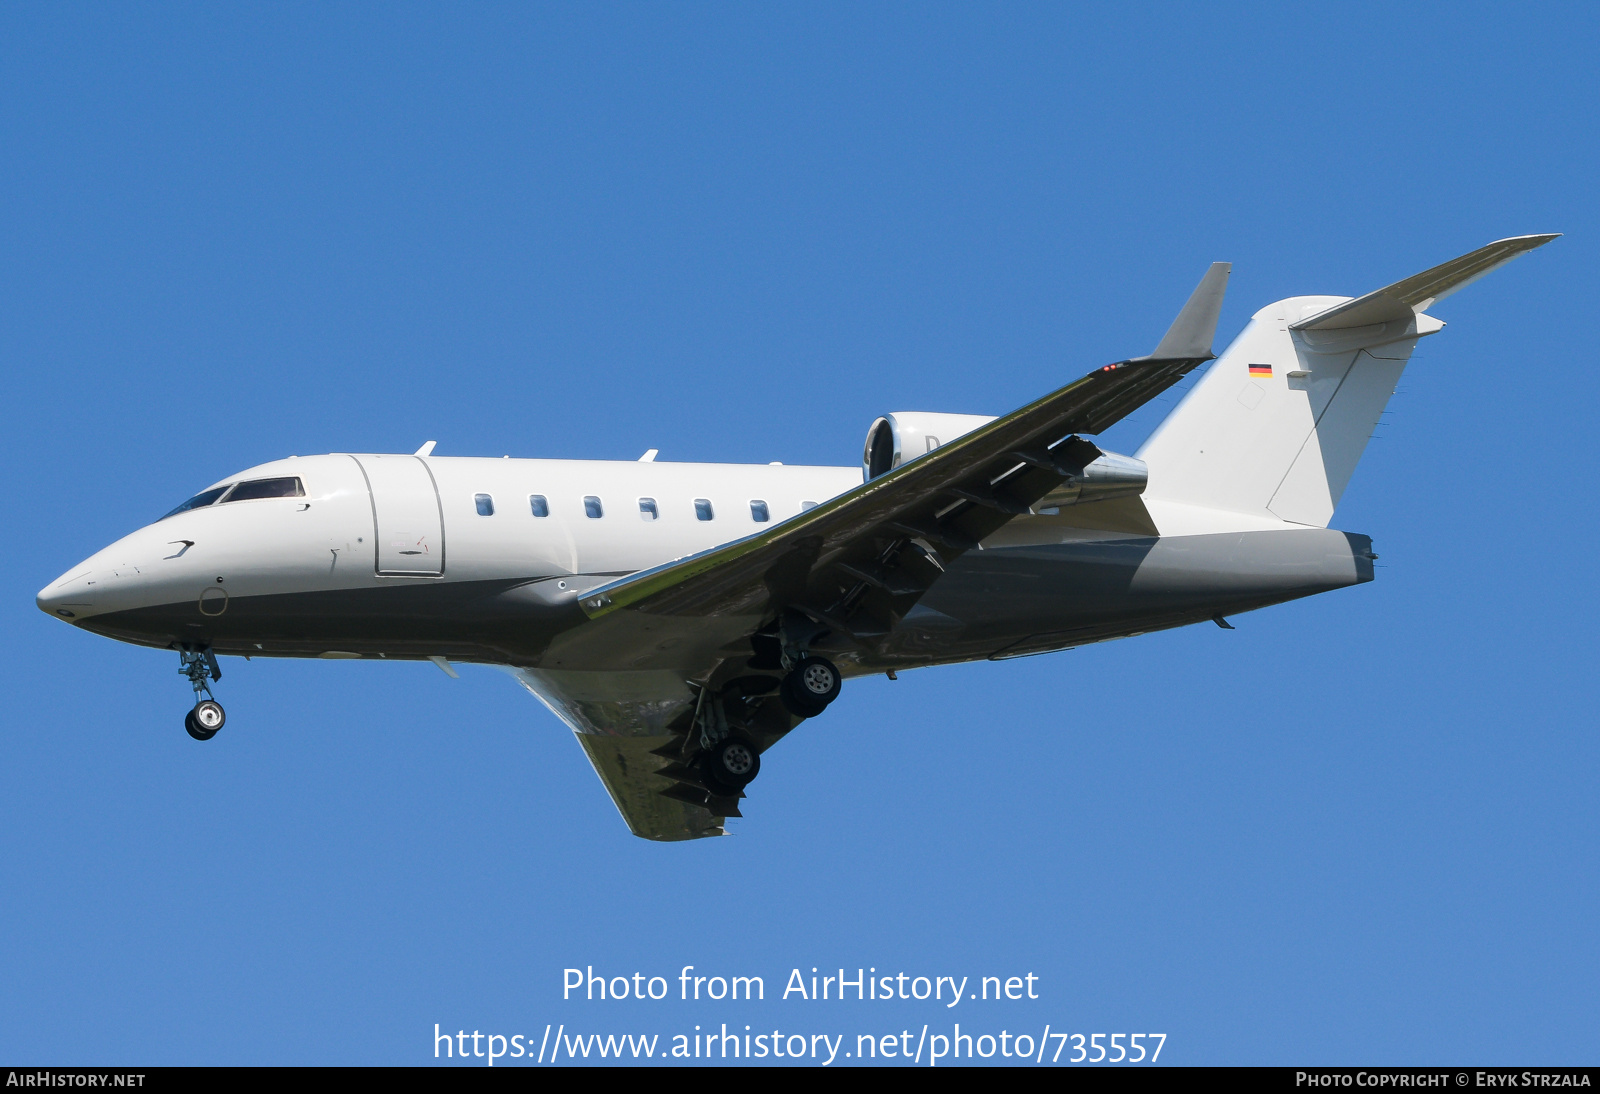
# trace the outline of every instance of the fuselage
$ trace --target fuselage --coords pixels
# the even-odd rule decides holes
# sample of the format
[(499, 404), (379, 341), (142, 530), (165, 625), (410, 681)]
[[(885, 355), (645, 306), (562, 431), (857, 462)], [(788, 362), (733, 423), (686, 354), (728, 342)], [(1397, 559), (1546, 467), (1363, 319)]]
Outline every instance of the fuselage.
[[(93, 555), (38, 593), (39, 608), (88, 630), (161, 649), (190, 645), (246, 656), (445, 658), (533, 668), (550, 667), (551, 642), (585, 627), (577, 596), (609, 580), (756, 533), (861, 483), (860, 468), (333, 454), (277, 460), (223, 479), (198, 496), (207, 503), (159, 519)], [(959, 560), (876, 650), (842, 650), (841, 666), (848, 673), (1038, 652), (1211, 618), (1371, 579), (1370, 545), (1364, 537), (1295, 526), (1168, 536), (1097, 530), (1065, 510), (1065, 516), (1024, 516)], [(599, 670), (641, 667), (644, 654), (600, 649), (556, 666)], [(674, 668), (669, 641), (647, 651), (651, 668)]]

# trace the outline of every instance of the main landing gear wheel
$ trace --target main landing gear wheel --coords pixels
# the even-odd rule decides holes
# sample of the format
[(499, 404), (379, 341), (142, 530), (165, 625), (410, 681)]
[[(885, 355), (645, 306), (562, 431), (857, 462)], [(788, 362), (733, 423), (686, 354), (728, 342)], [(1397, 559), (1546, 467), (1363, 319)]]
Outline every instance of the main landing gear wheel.
[(780, 697), (785, 707), (790, 713), (803, 718), (813, 717), (823, 712), (840, 693), (841, 679), (838, 669), (829, 661), (820, 657), (804, 656), (781, 681)]
[(710, 784), (707, 788), (727, 796), (735, 796), (759, 774), (760, 766), (759, 753), (753, 744), (739, 737), (730, 737), (723, 740), (703, 754), (702, 773)]
[(185, 728), (192, 738), (203, 741), (211, 739), (225, 724), (225, 712), (219, 703), (210, 698), (199, 702), (185, 717)]

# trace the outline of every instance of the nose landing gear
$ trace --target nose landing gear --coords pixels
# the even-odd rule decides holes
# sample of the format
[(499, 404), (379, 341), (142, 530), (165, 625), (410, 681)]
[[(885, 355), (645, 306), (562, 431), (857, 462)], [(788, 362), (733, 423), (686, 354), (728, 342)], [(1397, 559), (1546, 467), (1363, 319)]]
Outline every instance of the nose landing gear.
[(199, 647), (186, 644), (179, 647), (180, 659), (180, 673), (188, 678), (194, 690), (196, 701), (194, 708), (185, 715), (185, 729), (193, 739), (203, 741), (211, 739), (225, 724), (225, 710), (210, 692), (209, 681), (220, 681), (221, 669), (210, 647)]

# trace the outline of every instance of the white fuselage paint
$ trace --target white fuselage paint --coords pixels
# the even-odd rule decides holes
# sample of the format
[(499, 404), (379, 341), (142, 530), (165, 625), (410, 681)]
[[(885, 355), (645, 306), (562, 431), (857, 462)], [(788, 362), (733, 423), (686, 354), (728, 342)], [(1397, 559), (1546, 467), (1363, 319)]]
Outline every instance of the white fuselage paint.
[[(103, 613), (198, 601), (203, 590), (219, 586), (231, 597), (342, 590), (402, 584), (617, 574), (644, 569), (754, 533), (861, 483), (860, 468), (512, 459), (394, 455), (380, 458), (425, 467), (424, 476), (367, 475), (376, 457), (338, 454), (284, 459), (251, 468), (214, 485), (291, 475), (301, 478), (306, 496), (223, 503), (167, 517), (122, 538), (78, 565), (38, 594), (41, 608), (80, 621)], [(438, 508), (442, 538), (426, 546), (443, 560), (438, 576), (392, 576), (380, 573), (380, 537), (415, 531), (415, 519), (401, 518), (407, 527), (378, 527), (392, 512)], [(533, 495), (545, 497), (549, 516), (536, 517), (529, 501)], [(490, 495), (494, 515), (479, 516), (475, 496)], [(646, 521), (639, 505), (642, 498), (654, 499), (657, 519)], [(603, 516), (586, 516), (585, 497), (599, 498)], [(696, 500), (710, 501), (712, 520), (697, 519)], [(765, 502), (769, 522), (755, 521), (751, 502)]]

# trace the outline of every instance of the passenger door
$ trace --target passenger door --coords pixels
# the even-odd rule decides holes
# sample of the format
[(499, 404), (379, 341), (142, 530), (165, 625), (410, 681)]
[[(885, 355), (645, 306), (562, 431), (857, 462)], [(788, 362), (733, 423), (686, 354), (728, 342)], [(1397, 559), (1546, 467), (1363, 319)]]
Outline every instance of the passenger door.
[(365, 475), (371, 495), (376, 525), (375, 569), (380, 576), (441, 576), (444, 570), (445, 548), (441, 505), (431, 472), (421, 457), (409, 455), (364, 455), (356, 458)]

